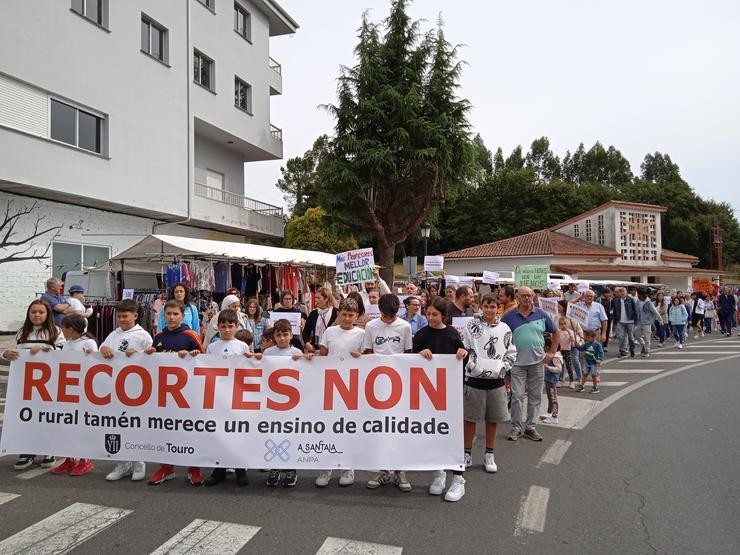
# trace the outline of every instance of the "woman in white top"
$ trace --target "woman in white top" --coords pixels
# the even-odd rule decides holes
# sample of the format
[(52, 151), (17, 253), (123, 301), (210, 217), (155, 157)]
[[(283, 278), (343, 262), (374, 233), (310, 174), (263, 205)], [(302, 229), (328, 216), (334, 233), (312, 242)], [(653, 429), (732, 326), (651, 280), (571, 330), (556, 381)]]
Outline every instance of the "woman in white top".
[[(241, 303), (239, 298), (235, 295), (226, 295), (221, 304), (221, 311), (229, 309), (236, 311), (239, 322), (236, 330), (247, 329), (245, 315), (240, 311)], [(206, 348), (218, 333), (218, 315), (217, 315), (211, 319), (205, 334), (204, 348)]]

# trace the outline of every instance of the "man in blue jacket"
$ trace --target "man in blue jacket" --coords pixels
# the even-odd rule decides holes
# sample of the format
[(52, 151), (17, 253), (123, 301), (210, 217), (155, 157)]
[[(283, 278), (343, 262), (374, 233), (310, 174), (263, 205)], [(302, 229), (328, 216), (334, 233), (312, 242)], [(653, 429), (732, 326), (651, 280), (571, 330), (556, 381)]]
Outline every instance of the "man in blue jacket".
[(733, 326), (736, 309), (736, 302), (734, 296), (729, 288), (725, 287), (721, 287), (721, 292), (718, 298), (718, 304), (720, 323), (721, 328), (728, 337), (732, 335), (732, 326)]
[(627, 295), (627, 290), (623, 287), (616, 287), (615, 292), (616, 297), (613, 306), (613, 322), (617, 324), (617, 331), (619, 343), (619, 358), (628, 356), (625, 349), (625, 335), (629, 343), (629, 352), (631, 357), (635, 357), (635, 350), (634, 327), (636, 316), (636, 307), (633, 298)]

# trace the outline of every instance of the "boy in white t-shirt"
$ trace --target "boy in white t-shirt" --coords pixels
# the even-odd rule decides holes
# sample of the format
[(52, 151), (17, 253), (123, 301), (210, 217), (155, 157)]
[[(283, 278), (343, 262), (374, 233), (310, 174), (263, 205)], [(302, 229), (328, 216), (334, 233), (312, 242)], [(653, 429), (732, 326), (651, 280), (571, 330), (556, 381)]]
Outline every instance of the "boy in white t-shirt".
[[(138, 315), (138, 305), (135, 301), (128, 299), (118, 303), (116, 309), (116, 316), (118, 327), (108, 335), (101, 345), (100, 354), (107, 359), (112, 359), (115, 353), (124, 353), (127, 357), (139, 352), (144, 352), (147, 348), (151, 347), (153, 342), (151, 336), (137, 323)], [(118, 463), (112, 471), (106, 475), (106, 480), (111, 481), (118, 480), (130, 474), (133, 481), (143, 480), (146, 476), (146, 467), (144, 461), (127, 461)]]
[[(359, 315), (359, 308), (357, 302), (350, 298), (346, 298), (341, 301), (338, 310), (337, 321), (339, 325), (330, 326), (323, 334), (320, 341), (320, 356), (332, 355), (359, 357), (362, 352), (363, 339), (365, 334), (364, 330), (354, 325)], [(354, 470), (349, 469), (341, 471), (339, 486), (348, 486), (354, 483)], [(329, 483), (332, 471), (324, 470), (317, 476), (315, 483), (317, 487), (326, 487)]]
[[(413, 345), (412, 340), (412, 331), (409, 323), (397, 317), (397, 313), (400, 306), (398, 296), (391, 294), (384, 294), (379, 298), (378, 306), (381, 314), (380, 318), (366, 323), (363, 341), (364, 354), (380, 354), (387, 355), (408, 353), (412, 352)], [(395, 484), (402, 492), (410, 492), (412, 488), (406, 476), (405, 471), (399, 470), (394, 471), (382, 470), (377, 477), (366, 482), (367, 488), (374, 489), (389, 483)]]
[(207, 354), (220, 354), (224, 356), (243, 355), (250, 353), (249, 345), (245, 342), (238, 340), (235, 337), (239, 323), (239, 319), (236, 311), (228, 309), (220, 312), (217, 323), (219, 338), (209, 344), (206, 350)]

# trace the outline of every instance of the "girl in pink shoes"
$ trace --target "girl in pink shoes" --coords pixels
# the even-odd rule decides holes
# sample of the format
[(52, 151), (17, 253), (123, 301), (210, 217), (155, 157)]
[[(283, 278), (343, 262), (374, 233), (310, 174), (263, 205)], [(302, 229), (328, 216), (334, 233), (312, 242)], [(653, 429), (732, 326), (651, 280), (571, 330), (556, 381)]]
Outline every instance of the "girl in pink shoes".
[[(80, 352), (89, 353), (98, 351), (98, 346), (95, 340), (85, 331), (86, 327), (86, 321), (84, 317), (79, 314), (74, 313), (65, 316), (61, 322), (61, 328), (66, 340), (61, 349), (66, 352)], [(71, 476), (81, 476), (89, 473), (94, 470), (94, 464), (88, 459), (83, 458), (77, 459), (68, 457), (62, 463), (51, 470), (50, 472), (57, 475), (68, 474)]]

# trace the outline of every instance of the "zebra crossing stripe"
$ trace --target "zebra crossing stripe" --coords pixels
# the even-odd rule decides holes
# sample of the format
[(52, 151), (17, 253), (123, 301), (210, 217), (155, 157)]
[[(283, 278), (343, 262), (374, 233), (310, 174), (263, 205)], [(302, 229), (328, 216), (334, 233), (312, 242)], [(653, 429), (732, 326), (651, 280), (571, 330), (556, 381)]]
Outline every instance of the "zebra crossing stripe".
[(77, 547), (98, 533), (112, 525), (132, 512), (130, 510), (83, 503), (75, 503), (0, 542), (0, 553), (7, 555), (23, 554), (46, 555), (66, 553)]
[(53, 468), (39, 468), (41, 467), (23, 472), (15, 475), (17, 479), (26, 480), (32, 479), (49, 472)]
[(19, 494), (0, 492), (0, 505), (2, 505), (20, 496), (19, 495)]
[(190, 553), (217, 553), (221, 555), (227, 555), (236, 554), (245, 544), (249, 542), (260, 529), (260, 527), (200, 519), (196, 519), (170, 539), (154, 551), (150, 555), (174, 555)]
[(323, 544), (315, 555), (400, 555), (404, 549), (400, 547), (359, 541), (341, 538), (331, 537), (327, 537)]

